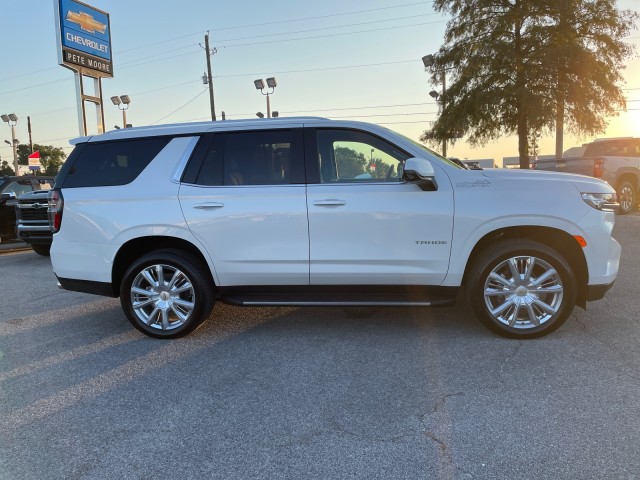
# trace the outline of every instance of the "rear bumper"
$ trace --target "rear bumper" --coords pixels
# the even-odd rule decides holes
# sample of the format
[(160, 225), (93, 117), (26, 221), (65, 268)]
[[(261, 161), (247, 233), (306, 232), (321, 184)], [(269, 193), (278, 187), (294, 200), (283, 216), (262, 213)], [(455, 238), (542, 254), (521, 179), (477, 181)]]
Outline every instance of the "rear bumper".
[(113, 287), (111, 283), (92, 281), (74, 279), (64, 278), (56, 276), (60, 288), (67, 290), (91, 294), (112, 297), (118, 296), (113, 292)]

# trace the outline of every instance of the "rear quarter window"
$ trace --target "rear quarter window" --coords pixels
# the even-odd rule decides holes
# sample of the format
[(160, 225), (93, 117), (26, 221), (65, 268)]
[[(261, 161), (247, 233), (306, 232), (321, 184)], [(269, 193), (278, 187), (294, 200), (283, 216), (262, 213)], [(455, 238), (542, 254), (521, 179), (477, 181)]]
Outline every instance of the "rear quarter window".
[(154, 137), (142, 139), (88, 143), (75, 148), (73, 158), (68, 158), (73, 162), (63, 166), (64, 178), (56, 178), (56, 187), (69, 188), (79, 187), (110, 186), (124, 185), (132, 182), (169, 142), (171, 137)]

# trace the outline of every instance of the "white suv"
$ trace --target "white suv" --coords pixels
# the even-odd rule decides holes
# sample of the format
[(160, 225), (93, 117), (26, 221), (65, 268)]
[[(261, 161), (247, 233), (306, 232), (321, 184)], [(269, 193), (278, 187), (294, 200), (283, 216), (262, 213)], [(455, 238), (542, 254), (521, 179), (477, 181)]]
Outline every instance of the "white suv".
[(74, 140), (75, 148), (61, 170), (50, 196), (49, 214), (54, 236), (50, 257), (60, 285), (66, 289), (118, 297), (133, 326), (152, 337), (171, 338), (189, 333), (208, 317), (216, 300), (240, 305), (435, 306), (452, 304), (462, 286), (478, 318), (497, 334), (519, 338), (539, 337), (559, 328), (576, 304), (584, 308), (587, 301), (600, 299), (616, 279), (621, 249), (611, 235), (614, 224), (615, 191), (603, 181), (575, 175), (515, 170), (469, 170), (384, 127), (363, 123), (312, 118), (279, 118), (134, 128)]

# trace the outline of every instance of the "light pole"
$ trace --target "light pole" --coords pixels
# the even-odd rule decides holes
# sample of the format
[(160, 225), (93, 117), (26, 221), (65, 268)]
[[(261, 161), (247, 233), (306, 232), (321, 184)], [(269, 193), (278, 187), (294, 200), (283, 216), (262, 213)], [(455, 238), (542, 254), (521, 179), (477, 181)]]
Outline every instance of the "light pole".
[(118, 107), (122, 111), (123, 119), (123, 128), (127, 128), (126, 111), (128, 109), (131, 102), (129, 95), (122, 95), (120, 96), (112, 96), (111, 99), (112, 103)]
[[(444, 100), (446, 93), (446, 76), (444, 68), (441, 72), (442, 94), (442, 98), (440, 102), (442, 109), (441, 116), (445, 116), (445, 104)], [(422, 61), (426, 71), (426, 69), (432, 70), (435, 63), (435, 59), (434, 55), (430, 54), (422, 57)], [(442, 154), (445, 158), (447, 155), (447, 141), (446, 136), (443, 140), (442, 150)], [(435, 90), (429, 91), (429, 95), (437, 101), (440, 96)]]
[(271, 113), (270, 100), (269, 96), (273, 93), (277, 84), (275, 77), (270, 77), (266, 79), (266, 87), (271, 90), (266, 93), (264, 92), (265, 86), (265, 81), (261, 79), (254, 80), (254, 84), (257, 90), (260, 90), (261, 93), (267, 97), (267, 118), (271, 118)]
[(4, 114), (0, 116), (4, 122), (5, 122), (11, 127), (12, 139), (12, 145), (14, 161), (14, 167), (16, 176), (19, 176), (19, 170), (17, 152), (17, 142), (15, 134), (15, 125), (17, 124), (18, 118), (16, 114), (13, 113), (9, 114)]

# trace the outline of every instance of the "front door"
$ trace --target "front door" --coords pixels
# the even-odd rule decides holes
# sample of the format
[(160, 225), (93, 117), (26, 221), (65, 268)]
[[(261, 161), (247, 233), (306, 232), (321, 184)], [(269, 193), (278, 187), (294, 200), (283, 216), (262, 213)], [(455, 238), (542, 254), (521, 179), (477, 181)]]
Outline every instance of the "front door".
[(394, 284), (417, 285), (440, 285), (448, 270), (453, 224), (453, 196), (451, 186), (443, 182), (437, 191), (423, 191), (417, 185), (402, 182), (402, 167), (409, 155), (397, 147), (378, 137), (361, 131), (342, 129), (319, 129), (308, 131), (305, 137), (313, 147), (306, 149), (320, 174), (320, 183), (308, 185), (307, 203), (309, 214), (310, 260), (310, 284), (315, 285), (389, 285)]

